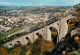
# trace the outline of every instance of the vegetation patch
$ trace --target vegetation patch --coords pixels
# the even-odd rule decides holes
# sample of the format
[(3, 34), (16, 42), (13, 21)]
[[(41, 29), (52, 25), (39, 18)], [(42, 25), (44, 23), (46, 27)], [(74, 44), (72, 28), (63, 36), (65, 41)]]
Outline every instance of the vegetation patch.
[(2, 33), (0, 33), (0, 39), (6, 36), (6, 34)]
[(16, 32), (17, 31), (18, 31), (24, 28), (25, 27), (17, 27), (13, 28), (8, 32), (5, 34), (9, 35)]

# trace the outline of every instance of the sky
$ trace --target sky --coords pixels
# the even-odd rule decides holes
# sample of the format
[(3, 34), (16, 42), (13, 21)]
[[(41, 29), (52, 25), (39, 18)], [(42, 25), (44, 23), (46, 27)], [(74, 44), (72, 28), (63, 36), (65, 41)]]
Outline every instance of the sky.
[(79, 3), (80, 3), (80, 0), (0, 0), (0, 7), (1, 5), (4, 6), (73, 6)]

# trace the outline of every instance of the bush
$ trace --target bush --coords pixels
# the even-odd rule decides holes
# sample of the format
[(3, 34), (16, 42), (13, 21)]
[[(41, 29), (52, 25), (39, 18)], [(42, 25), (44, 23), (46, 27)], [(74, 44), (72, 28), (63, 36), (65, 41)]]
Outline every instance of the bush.
[(42, 55), (45, 51), (50, 52), (51, 52), (54, 47), (54, 44), (52, 42), (43, 40), (40, 44), (39, 43), (41, 53)]
[(31, 51), (31, 55), (40, 55), (40, 49), (39, 45), (41, 41), (40, 40), (36, 40), (33, 45)]
[[(31, 55), (40, 55), (44, 53), (44, 54), (48, 54), (46, 53), (51, 52), (54, 47), (54, 44), (52, 42), (43, 40), (36, 40), (33, 44), (31, 52)], [(45, 53), (45, 51), (46, 51), (46, 52)]]
[(28, 49), (24, 48), (26, 47), (24, 45), (21, 49), (21, 51), (19, 55), (25, 55), (25, 54)]

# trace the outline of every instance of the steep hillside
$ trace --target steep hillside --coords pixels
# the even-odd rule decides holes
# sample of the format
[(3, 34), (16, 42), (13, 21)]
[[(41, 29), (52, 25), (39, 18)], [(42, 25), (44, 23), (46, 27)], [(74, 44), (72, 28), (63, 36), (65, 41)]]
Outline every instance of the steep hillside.
[(68, 31), (65, 37), (61, 39), (59, 43), (55, 44), (55, 43), (54, 39), (55, 41), (54, 36), (56, 39), (57, 34), (58, 36), (56, 29), (54, 28), (51, 29), (51, 33), (53, 34), (51, 34), (53, 38), (52, 37), (52, 41), (48, 41), (44, 40), (40, 34), (38, 32), (37, 36), (38, 34), (38, 39), (33, 43), (30, 42), (29, 38), (25, 38), (28, 40), (28, 44), (24, 46), (23, 45), (22, 46), (20, 42), (16, 43), (16, 44), (13, 48), (9, 48), (9, 49), (2, 46), (0, 46), (0, 51), (1, 55), (80, 55), (80, 51), (79, 53), (80, 49), (80, 33), (79, 35), (80, 31), (80, 12), (79, 14), (80, 10), (80, 4), (79, 4), (77, 5), (76, 5), (70, 9), (65, 12), (64, 15), (69, 16), (67, 15), (71, 15), (76, 16), (72, 19), (70, 19), (67, 21), (68, 27)]

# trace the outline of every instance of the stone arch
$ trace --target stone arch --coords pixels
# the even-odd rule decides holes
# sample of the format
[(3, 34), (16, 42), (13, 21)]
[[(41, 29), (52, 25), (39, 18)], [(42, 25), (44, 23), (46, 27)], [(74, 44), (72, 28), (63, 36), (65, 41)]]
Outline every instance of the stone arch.
[(8, 48), (10, 48), (14, 46), (11, 42), (9, 42), (3, 45), (4, 46)]
[(29, 34), (27, 35), (29, 36), (27, 36), (33, 44), (34, 40), (34, 33), (33, 32)]
[(12, 46), (14, 45), (10, 44), (8, 44)]
[(42, 34), (38, 32), (38, 33), (35, 34), (38, 36), (38, 39), (42, 39)]
[[(68, 24), (71, 19), (75, 19), (73, 18), (67, 18), (69, 19), (65, 19), (67, 23)], [(72, 24), (71, 22), (70, 24)]]
[(17, 46), (22, 44), (21, 43), (20, 41), (16, 41), (16, 44)]
[(28, 40), (29, 38), (28, 37), (24, 38)]
[[(33, 32), (34, 40), (34, 42), (37, 38), (41, 37), (42, 39), (46, 39), (45, 36), (45, 31), (44, 27), (40, 29)], [(38, 35), (39, 34), (41, 35)]]
[(69, 19), (65, 22), (67, 22), (67, 25), (68, 23), (70, 19)]
[(14, 47), (14, 45), (12, 43), (8, 44), (12, 47)]
[(29, 37), (24, 38), (28, 40), (28, 43), (31, 43), (31, 41)]
[(33, 33), (33, 32), (26, 35), (23, 36), (23, 41), (25, 46), (28, 42), (29, 44), (29, 40), (32, 44), (33, 42)]
[(23, 36), (23, 41), (25, 46), (28, 42), (28, 41), (26, 37), (28, 37), (28, 35), (24, 35), (26, 36)]
[(59, 35), (59, 33), (60, 29), (59, 31), (60, 27), (60, 21), (58, 19), (58, 21), (51, 24), (47, 26), (46, 27), (47, 38), (46, 39), (50, 41), (52, 40), (51, 37), (51, 29), (50, 31), (51, 27), (55, 27), (58, 33), (57, 42), (59, 41), (59, 37), (58, 39)]
[(51, 40), (55, 45), (57, 42), (58, 34), (58, 30), (54, 27), (51, 27), (49, 28), (51, 32)]

